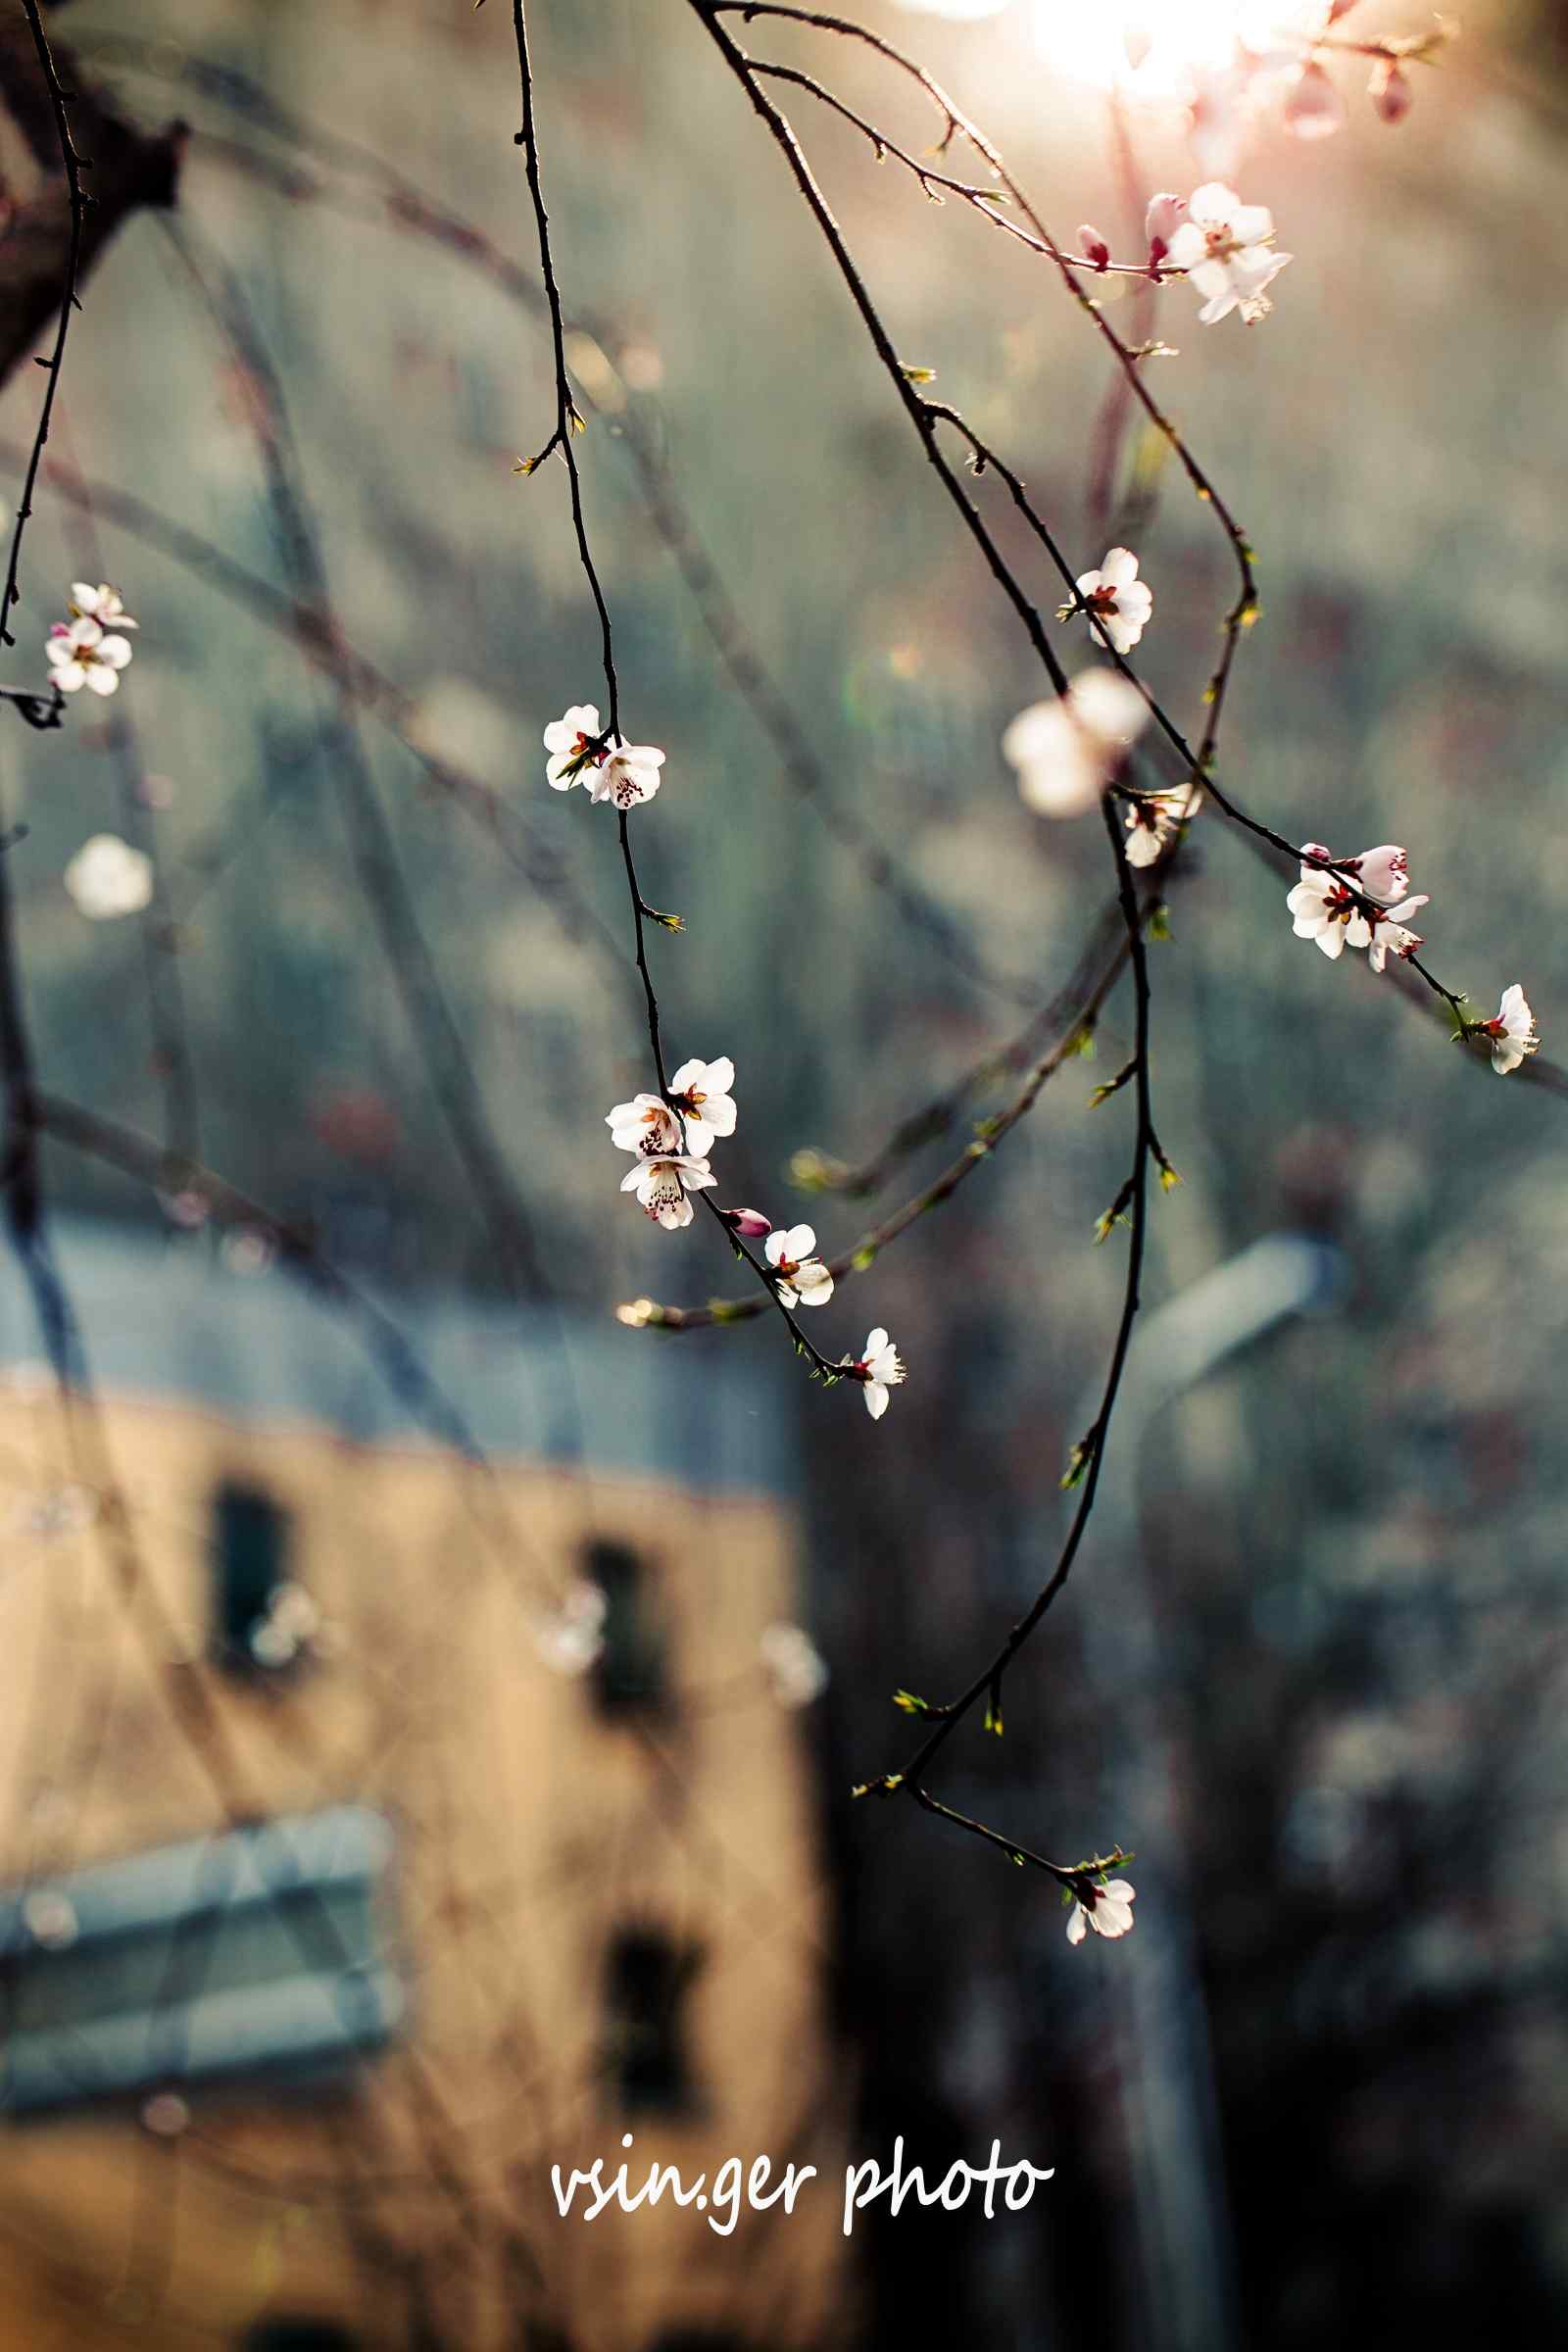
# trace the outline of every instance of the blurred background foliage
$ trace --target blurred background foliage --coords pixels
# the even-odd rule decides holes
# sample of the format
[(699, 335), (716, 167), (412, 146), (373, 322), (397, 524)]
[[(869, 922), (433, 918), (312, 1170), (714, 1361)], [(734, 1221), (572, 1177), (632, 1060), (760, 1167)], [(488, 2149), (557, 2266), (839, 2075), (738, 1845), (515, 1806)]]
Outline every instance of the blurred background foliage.
[[(1186, 1180), (1157, 1209), (1147, 1293), (1170, 1297), (1261, 1235), (1331, 1237), (1349, 1288), (1334, 1313), (1265, 1340), (1136, 1440), (1113, 1533), (1146, 1560), (1201, 2062), (1170, 2083), (1117, 2004), (1121, 1953), (1070, 1952), (1042, 1888), (905, 1808), (848, 1807), (850, 1780), (897, 1764), (895, 1686), (942, 1691), (985, 1654), (1052, 1556), (1064, 1520), (1057, 1482), (1115, 1314), (1122, 1242), (1088, 1246), (1120, 1176), (1127, 1110), (1087, 1098), (1126, 1058), (1128, 1005), (943, 1215), (924, 1221), (828, 1310), (838, 1348), (888, 1325), (911, 1368), (874, 1434), (844, 1394), (790, 1393), (809, 1480), (816, 1630), (836, 1672), (825, 1708), (823, 1800), (843, 1902), (843, 2016), (863, 2071), (867, 2146), (901, 2132), (932, 2163), (995, 2136), (1056, 2165), (1027, 2228), (905, 2220), (876, 2236), (878, 2341), (960, 2328), (1002, 2350), (1073, 2340), (1298, 2348), (1399, 2323), (1430, 2345), (1546, 2328), (1568, 2303), (1562, 1362), (1568, 1202), (1552, 1172), (1566, 1132), (1559, 1102), (1522, 1084), (1501, 1089), (1363, 970), (1331, 967), (1290, 938), (1283, 880), (1206, 822), (1172, 891), (1172, 943), (1153, 951), (1160, 1136)], [(655, 942), (675, 1058), (731, 1054), (741, 1131), (723, 1151), (725, 1197), (808, 1216), (836, 1250), (870, 1220), (849, 1200), (799, 1200), (785, 1174), (804, 1147), (857, 1162), (1063, 982), (1106, 885), (1096, 819), (1048, 824), (1020, 807), (998, 740), (1039, 687), (1026, 645), (956, 529), (775, 156), (688, 11), (645, 0), (539, 9), (543, 163), (590, 430), (581, 446), (631, 733), (668, 752), (657, 806), (636, 822), (648, 894), (688, 931)], [(254, 419), (267, 398), (207, 297), (227, 274), (277, 370), (339, 630), (411, 703), (409, 727), (499, 797), (541, 886), (369, 714), (355, 722), (429, 946), (553, 1288), (604, 1312), (641, 1291), (678, 1301), (738, 1286), (702, 1230), (654, 1233), (616, 1193), (604, 1108), (649, 1080), (606, 820), (544, 787), (547, 720), (599, 690), (592, 617), (556, 467), (525, 483), (511, 466), (549, 430), (548, 341), (536, 310), (388, 202), (387, 168), (467, 222), (528, 279), (508, 10), (459, 0), (164, 0), (137, 13), (73, 5), (70, 38), (134, 114), (194, 125), (174, 234), (137, 220), (95, 278), (74, 337), (55, 456), (287, 587)], [(1490, 1008), (1522, 978), (1555, 1044), (1568, 851), (1553, 813), (1564, 789), (1565, 58), (1559, 10), (1481, 5), (1396, 133), (1377, 121), (1349, 70), (1350, 122), (1335, 140), (1255, 128), (1238, 177), (1297, 258), (1255, 333), (1198, 325), (1180, 288), (1157, 313), (1180, 356), (1150, 364), (1258, 550), (1264, 617), (1242, 652), (1220, 766), (1286, 834), (1407, 843), (1437, 969)], [(48, 497), (31, 527), (24, 645), (74, 575), (111, 576), (142, 622), (136, 664), (116, 706), (74, 710), (64, 742), (5, 731), (28, 834), (12, 858), (40, 1063), (53, 1090), (159, 1133), (161, 1080), (135, 923), (85, 925), (62, 890), (66, 858), (100, 830), (155, 833), (165, 899), (153, 959), (178, 963), (204, 1156), (346, 1261), (393, 1281), (499, 1282), (493, 1245), (436, 1106), (344, 824), (341, 712), (288, 636), (123, 526)], [(786, 92), (904, 356), (1026, 475), (1085, 566), (1134, 515), (1156, 613), (1144, 667), (1195, 718), (1232, 577), (1213, 518), (1135, 432), (1108, 518), (1090, 511), (1106, 357), (1046, 266), (917, 188), (799, 93)], [(1102, 1808), (1124, 1740), (1115, 1624), (1084, 1640), (1104, 1544), (1013, 1678), (1004, 1738), (950, 1753), (952, 1800), (1066, 1858), (1148, 1828)], [(866, 1), (985, 123), (1062, 236), (1140, 233), (1114, 167), (1104, 92), (1044, 72), (1026, 5), (970, 24)], [(853, 819), (939, 911), (911, 924), (822, 820), (717, 659), (646, 486), (665, 479), (820, 767), (822, 803)], [(1154, 2316), (1140, 2133), (1160, 2097), (1198, 2101), (1197, 2168), (1208, 2243), (1185, 2327)], [(920, 148), (931, 125), (873, 61), (751, 29), (758, 51), (823, 69), (851, 101)], [(1143, 194), (1201, 178), (1176, 110), (1135, 110)], [(725, 1359), (778, 1349), (772, 1326), (626, 1340), (656, 1382), (665, 1348)], [(76, 1160), (51, 1164), (54, 1197), (120, 1215), (146, 1201)], [(987, 515), (1045, 604), (1056, 601), (995, 485)], [(4, 440), (25, 440), (32, 382), (5, 394)], [(1367, 33), (1416, 29), (1419, 15), (1365, 0)]]

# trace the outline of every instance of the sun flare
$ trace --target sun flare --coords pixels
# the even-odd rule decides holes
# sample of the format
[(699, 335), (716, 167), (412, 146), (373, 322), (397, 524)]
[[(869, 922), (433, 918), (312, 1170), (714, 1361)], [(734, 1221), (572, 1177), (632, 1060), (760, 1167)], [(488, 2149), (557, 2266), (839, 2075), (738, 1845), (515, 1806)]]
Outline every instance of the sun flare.
[(1234, 59), (1239, 41), (1257, 51), (1267, 51), (1281, 38), (1322, 23), (1323, 7), (1283, 0), (1034, 0), (1036, 38), (1042, 60), (1058, 72), (1107, 88), (1120, 84), (1134, 94), (1154, 97), (1188, 91), (1195, 76), (1224, 67)]

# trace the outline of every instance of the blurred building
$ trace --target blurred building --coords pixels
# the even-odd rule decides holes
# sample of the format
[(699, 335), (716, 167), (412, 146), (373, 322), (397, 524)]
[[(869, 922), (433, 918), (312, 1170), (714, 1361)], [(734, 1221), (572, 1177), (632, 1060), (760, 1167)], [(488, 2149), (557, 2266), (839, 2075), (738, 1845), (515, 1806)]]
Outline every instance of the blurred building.
[(399, 1312), (406, 1393), (462, 1415), (483, 1463), (429, 1442), (340, 1316), (260, 1262), (260, 1246), (76, 1231), (65, 1249), (102, 1410), (64, 1419), (8, 1270), (0, 1412), (0, 1512), (7, 1529), (0, 1643), (0, 1964), (6, 2013), (0, 2093), (0, 2337), (35, 2352), (93, 2345), (625, 2347), (809, 2344), (844, 2292), (834, 2198), (739, 2218), (733, 2237), (675, 2201), (563, 2220), (550, 2170), (675, 2165), (688, 2187), (733, 2155), (839, 2167), (843, 2102), (822, 2005), (826, 1928), (797, 1700), (810, 1692), (810, 1651), (763, 1635), (796, 1612), (788, 1464), (764, 1384), (717, 1383), (608, 1337), (439, 1299)]

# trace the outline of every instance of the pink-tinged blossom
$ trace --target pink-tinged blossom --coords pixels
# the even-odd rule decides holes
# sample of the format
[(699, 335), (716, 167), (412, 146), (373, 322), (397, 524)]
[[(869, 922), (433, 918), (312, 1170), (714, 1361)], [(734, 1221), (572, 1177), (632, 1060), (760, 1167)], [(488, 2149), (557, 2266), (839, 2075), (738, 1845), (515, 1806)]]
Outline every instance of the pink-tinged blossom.
[(1149, 722), (1149, 709), (1136, 687), (1114, 671), (1098, 666), (1079, 674), (1066, 695), (1030, 706), (1012, 720), (1002, 738), (1003, 755), (1017, 771), (1021, 799), (1038, 813), (1057, 817), (1076, 815), (1091, 808), (1123, 760), (1129, 747)]
[(660, 788), (664, 753), (651, 746), (630, 746), (601, 727), (597, 706), (574, 706), (545, 729), (543, 740), (548, 753), (547, 779), (553, 788), (564, 792), (580, 781), (595, 804), (609, 800), (622, 811), (654, 798)]
[(1195, 290), (1206, 298), (1199, 317), (1202, 323), (1215, 323), (1238, 309), (1246, 322), (1254, 323), (1272, 308), (1264, 290), (1293, 257), (1274, 250), (1272, 214), (1265, 206), (1244, 205), (1234, 190), (1216, 181), (1198, 188), (1189, 202), (1188, 218), (1171, 238), (1170, 265), (1185, 271)]
[(1400, 122), (1413, 105), (1414, 91), (1410, 80), (1398, 63), (1384, 58), (1375, 64), (1369, 84), (1369, 92), (1374, 110), (1382, 121), (1392, 124)]
[(1110, 260), (1109, 244), (1092, 223), (1080, 223), (1078, 232), (1080, 248), (1085, 257), (1091, 262), (1097, 270), (1104, 271)]
[(1186, 201), (1173, 193), (1159, 193), (1151, 200), (1146, 213), (1146, 230), (1151, 267), (1156, 267), (1168, 257), (1171, 241), (1186, 215), (1187, 209)]
[(1320, 65), (1310, 61), (1304, 64), (1286, 100), (1284, 118), (1287, 126), (1298, 139), (1313, 140), (1335, 134), (1347, 121), (1347, 110), (1337, 85)]
[(825, 1304), (834, 1292), (834, 1279), (826, 1264), (815, 1256), (815, 1236), (812, 1227), (803, 1224), (790, 1229), (770, 1231), (764, 1244), (764, 1255), (773, 1277), (776, 1296), (786, 1308), (798, 1304), (815, 1306)]
[(655, 1159), (638, 1162), (621, 1181), (622, 1193), (634, 1191), (647, 1215), (667, 1231), (689, 1226), (695, 1213), (687, 1194), (714, 1186), (715, 1182), (706, 1160), (685, 1154), (671, 1153)]
[(121, 593), (107, 583), (92, 584), (82, 581), (72, 582), (70, 604), (74, 615), (94, 620), (106, 631), (136, 630), (140, 624), (125, 612)]
[(1479, 1033), (1491, 1039), (1493, 1066), (1497, 1075), (1505, 1075), (1518, 1067), (1527, 1056), (1536, 1053), (1540, 1043), (1533, 1012), (1520, 984), (1514, 984), (1503, 993), (1497, 1016), (1480, 1025)]
[(1116, 1938), (1130, 1932), (1134, 1924), (1131, 1906), (1135, 1898), (1135, 1887), (1126, 1880), (1111, 1880), (1089, 1887), (1074, 1903), (1066, 1931), (1068, 1941), (1075, 1945), (1083, 1941), (1089, 1929), (1106, 1938)]
[(83, 614), (68, 624), (55, 623), (44, 647), (51, 669), (51, 684), (63, 694), (72, 694), (84, 687), (103, 698), (117, 692), (121, 673), (132, 658), (132, 647), (122, 634), (107, 634), (95, 618)]
[(1129, 865), (1142, 868), (1154, 864), (1176, 836), (1181, 826), (1201, 808), (1202, 794), (1197, 788), (1185, 785), (1170, 791), (1144, 795), (1130, 808), (1126, 819), (1125, 855)]
[[(1384, 844), (1350, 857), (1333, 860), (1365, 896), (1389, 906), (1405, 897), (1409, 887), (1407, 852), (1398, 845)], [(1329, 859), (1333, 854), (1320, 844), (1303, 845), (1303, 855)], [(1300, 876), (1304, 880), (1313, 869), (1303, 865)]]
[(1359, 894), (1389, 906), (1405, 896), (1409, 890), (1408, 854), (1400, 845), (1384, 844), (1351, 856), (1336, 857), (1326, 845), (1310, 842), (1300, 846), (1303, 862), (1299, 870), (1303, 883), (1322, 873), (1325, 860), (1352, 882)]
[(612, 1129), (612, 1141), (616, 1149), (632, 1152), (644, 1160), (680, 1154), (684, 1146), (681, 1127), (673, 1111), (656, 1095), (643, 1092), (629, 1102), (614, 1105), (605, 1121)]
[(727, 1056), (709, 1063), (691, 1058), (674, 1072), (669, 1085), (670, 1101), (684, 1122), (686, 1150), (696, 1156), (706, 1156), (714, 1141), (734, 1134), (738, 1112), (730, 1092), (734, 1083), (734, 1064)]
[[(1117, 654), (1126, 655), (1139, 641), (1152, 614), (1152, 593), (1139, 577), (1139, 558), (1129, 549), (1117, 547), (1108, 550), (1100, 567), (1082, 574), (1075, 583), (1078, 594)], [(1059, 610), (1058, 618), (1070, 617), (1080, 607), (1068, 604)]]
[(861, 1382), (867, 1411), (873, 1419), (880, 1419), (887, 1409), (889, 1389), (906, 1381), (906, 1369), (885, 1329), (878, 1327), (870, 1331), (861, 1358), (843, 1358), (843, 1368), (847, 1376)]
[(591, 797), (595, 805), (607, 799), (622, 811), (652, 800), (660, 790), (665, 754), (655, 747), (618, 745), (612, 750), (591, 787)]
[[(1428, 894), (1409, 896), (1407, 853), (1396, 845), (1384, 844), (1354, 856), (1334, 859), (1337, 871), (1302, 862), (1298, 885), (1286, 896), (1297, 936), (1311, 939), (1333, 960), (1348, 947), (1368, 950), (1373, 970), (1383, 972), (1389, 953), (1407, 957), (1419, 948), (1423, 940), (1404, 925), (1404, 919), (1429, 903)], [(1323, 844), (1303, 844), (1303, 858), (1330, 858), (1333, 855)]]
[(752, 1240), (764, 1238), (773, 1231), (771, 1220), (761, 1212), (750, 1207), (720, 1210), (723, 1220), (740, 1238)]

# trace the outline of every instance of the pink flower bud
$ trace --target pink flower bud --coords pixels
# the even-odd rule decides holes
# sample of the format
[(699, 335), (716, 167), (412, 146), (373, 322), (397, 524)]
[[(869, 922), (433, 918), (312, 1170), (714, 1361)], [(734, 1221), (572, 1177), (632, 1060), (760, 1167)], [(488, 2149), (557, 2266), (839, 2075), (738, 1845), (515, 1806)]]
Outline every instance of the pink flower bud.
[(1341, 127), (1346, 118), (1345, 104), (1334, 82), (1320, 65), (1308, 62), (1303, 68), (1287, 100), (1285, 111), (1286, 126), (1297, 136), (1303, 139), (1315, 139), (1330, 135)]
[(1109, 246), (1094, 225), (1086, 222), (1079, 225), (1078, 233), (1081, 251), (1098, 270), (1104, 270), (1110, 259)]
[(1146, 233), (1149, 241), (1151, 266), (1157, 266), (1164, 258), (1176, 229), (1181, 224), (1187, 210), (1185, 200), (1172, 193), (1159, 193), (1151, 200), (1146, 215)]
[(725, 1209), (720, 1212), (724, 1222), (738, 1235), (747, 1239), (761, 1239), (772, 1231), (771, 1220), (756, 1209), (747, 1208)]
[(1381, 59), (1375, 66), (1369, 85), (1369, 92), (1375, 112), (1386, 122), (1396, 123), (1408, 113), (1413, 102), (1413, 88), (1398, 63)]

